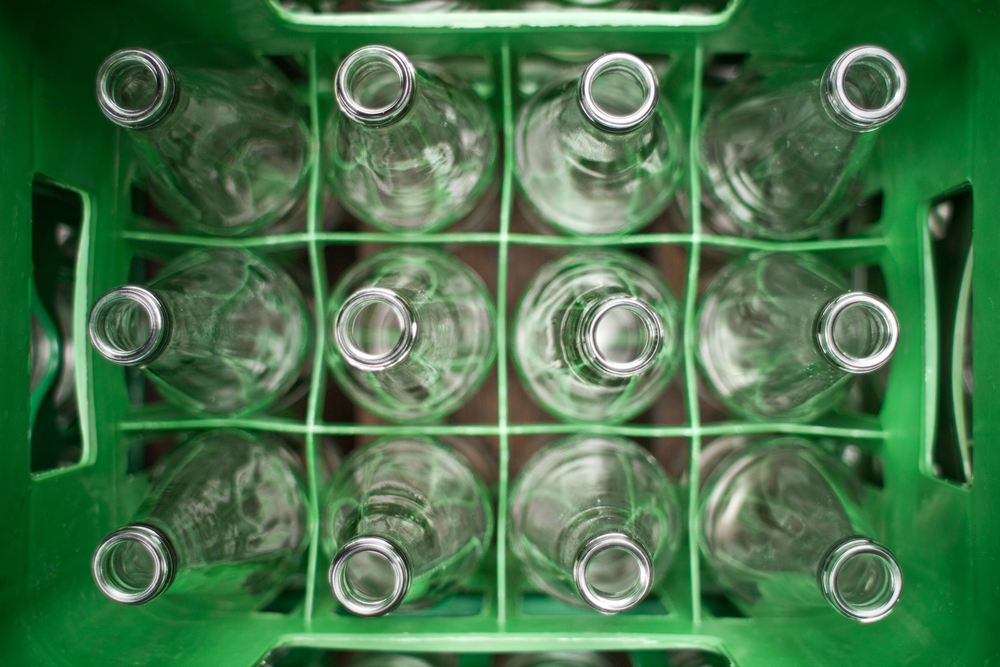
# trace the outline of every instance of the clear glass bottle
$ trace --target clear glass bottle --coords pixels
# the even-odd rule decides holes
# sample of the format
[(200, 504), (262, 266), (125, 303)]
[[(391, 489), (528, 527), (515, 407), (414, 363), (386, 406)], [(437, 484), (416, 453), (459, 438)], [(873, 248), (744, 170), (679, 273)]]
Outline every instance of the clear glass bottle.
[(513, 320), (513, 360), (523, 382), (538, 403), (555, 416), (569, 421), (606, 423), (623, 421), (648, 408), (669, 384), (680, 361), (679, 305), (656, 269), (640, 258), (615, 250), (588, 250), (575, 251), (545, 265), (527, 286)]
[(607, 615), (623, 611), (641, 602), (669, 568), (682, 533), (678, 491), (654, 458), (633, 442), (622, 438), (582, 435), (565, 438), (539, 451), (525, 465), (510, 491), (509, 546), (526, 574), (550, 595), (577, 606), (590, 606)]
[(669, 104), (659, 96), (659, 84), (652, 68), (636, 56), (625, 53), (608, 53), (591, 62), (579, 79), (558, 79), (536, 92), (520, 110), (515, 132), (515, 168), (520, 187), (531, 210), (528, 214), (560, 232), (571, 235), (626, 234), (646, 225), (670, 204), (680, 180), (683, 151), (679, 126)]
[(869, 293), (849, 291), (845, 281), (832, 266), (814, 256), (799, 253), (756, 253), (725, 266), (707, 288), (699, 313), (698, 362), (712, 387), (728, 408), (751, 419), (809, 421), (834, 408), (844, 398), (855, 375), (871, 372), (889, 362), (898, 341), (899, 327), (895, 314), (885, 301)]
[(492, 504), (485, 485), (459, 450), (433, 438), (417, 437), (384, 437), (352, 453), (333, 477), (321, 501), (321, 547), (330, 560), (329, 583), (340, 604), (351, 613), (363, 616), (380, 616), (399, 608), (415, 608), (430, 605), (453, 593), (476, 568), (486, 554), (493, 532)]
[(112, 601), (132, 605), (144, 604), (169, 591), (171, 598), (183, 600), (184, 606), (251, 608), (264, 603), (279, 590), (285, 577), (299, 564), (307, 542), (307, 502), (298, 464), (289, 451), (263, 435), (228, 429), (203, 432), (170, 451), (153, 471), (150, 491), (130, 524), (109, 534), (100, 545), (92, 558), (92, 574), (99, 589)]
[(809, 608), (831, 606), (845, 616), (866, 623), (882, 619), (894, 608), (902, 588), (902, 574), (896, 559), (887, 548), (870, 538), (874, 531), (864, 509), (864, 488), (843, 463), (802, 438), (790, 437), (756, 441), (733, 435), (711, 443), (702, 453), (700, 514), (702, 525), (700, 549), (723, 589), (739, 605), (754, 614), (799, 615)]
[(103, 62), (97, 76), (97, 98), (101, 109), (111, 121), (128, 130), (147, 175), (150, 194), (161, 211), (184, 228), (207, 234), (230, 236), (255, 232), (288, 215), (305, 196), (311, 148), (303, 107), (289, 84), (272, 75), (261, 65), (256, 68), (173, 70), (157, 55), (145, 49), (131, 48), (117, 51)]
[(337, 70), (334, 85), (338, 109), (328, 123), (327, 140), (330, 163), (327, 175), (340, 202), (357, 218), (389, 232), (428, 232), (441, 229), (469, 215), (494, 184), (498, 148), (496, 127), (484, 102), (469, 88), (444, 72), (417, 69), (402, 52), (383, 46), (367, 46), (350, 53)]
[(124, 285), (104, 293), (91, 309), (88, 325), (89, 339), (98, 353), (115, 364), (142, 367), (166, 400), (193, 413), (226, 416), (244, 415), (264, 409), (290, 389), (303, 370), (310, 348), (310, 319), (300, 291), (285, 273), (260, 257), (242, 249), (216, 248), (191, 250), (167, 264), (147, 286)]
[(785, 66), (747, 68), (714, 99), (703, 122), (700, 152), (704, 202), (718, 231), (781, 240), (801, 239), (816, 235), (840, 221), (861, 195), (860, 172), (868, 160), (877, 132), (902, 108), (908, 80), (900, 63), (892, 54), (876, 46), (860, 46), (846, 51), (826, 68)]
[(387, 249), (358, 263), (341, 278), (330, 298), (327, 311), (327, 360), (337, 382), (352, 399), (371, 412), (395, 421), (434, 421), (458, 409), (476, 391), (490, 369), (495, 356), (494, 307), (483, 281), (463, 263), (436, 249), (404, 246)]

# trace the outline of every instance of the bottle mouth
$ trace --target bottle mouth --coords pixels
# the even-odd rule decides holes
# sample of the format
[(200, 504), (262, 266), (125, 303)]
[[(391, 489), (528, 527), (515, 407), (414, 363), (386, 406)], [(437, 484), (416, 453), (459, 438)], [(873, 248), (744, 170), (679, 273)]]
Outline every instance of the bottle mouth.
[(612, 296), (598, 303), (584, 316), (583, 325), (584, 340), (583, 347), (586, 357), (599, 369), (609, 375), (617, 377), (633, 376), (652, 364), (662, 347), (664, 332), (660, 319), (650, 306), (635, 297), (627, 296)]
[(852, 537), (834, 547), (826, 559), (820, 574), (820, 582), (825, 597), (832, 606), (845, 616), (866, 623), (878, 621), (890, 613), (900, 597), (902, 586), (902, 574), (894, 555), (885, 547), (871, 540), (861, 537)]
[(821, 351), (833, 365), (849, 373), (866, 373), (878, 369), (889, 361), (897, 345), (899, 336), (899, 323), (891, 307), (883, 300), (871, 294), (858, 292), (849, 292), (830, 301), (824, 308), (817, 321), (817, 338)]
[(861, 46), (847, 51), (838, 57), (829, 67), (824, 78), (824, 95), (835, 120), (847, 129), (855, 131), (869, 131), (882, 126), (897, 114), (904, 102), (907, 86), (907, 77), (901, 64), (891, 53), (879, 47), (871, 46)]
[(134, 524), (112, 532), (99, 546), (92, 560), (92, 572), (95, 582), (104, 595), (116, 602), (129, 605), (143, 604), (161, 595), (172, 583), (177, 565), (175, 552), (167, 536), (157, 528), (143, 524)]
[(384, 288), (369, 288), (358, 291), (349, 298), (340, 309), (335, 323), (335, 340), (340, 353), (349, 365), (363, 371), (378, 372), (396, 365), (407, 357), (416, 339), (418, 328), (415, 314), (409, 304), (397, 294)]
[(653, 570), (651, 560), (644, 547), (624, 533), (608, 533), (595, 537), (584, 544), (576, 558), (574, 566), (574, 579), (580, 595), (587, 604), (604, 614), (613, 614), (632, 608), (646, 597), (652, 586)]
[(131, 48), (115, 52), (104, 61), (99, 69), (97, 79), (97, 96), (100, 107), (108, 119), (122, 127), (130, 129), (144, 129), (158, 122), (170, 112), (176, 98), (177, 85), (169, 68), (159, 56), (145, 49)]
[(368, 46), (356, 50), (347, 56), (338, 69), (335, 78), (335, 93), (338, 105), (343, 113), (356, 122), (371, 126), (387, 125), (403, 116), (412, 104), (416, 81), (415, 68), (406, 56), (399, 51), (385, 46)]
[(583, 113), (590, 122), (602, 130), (617, 133), (628, 132), (640, 126), (652, 115), (658, 101), (658, 83), (654, 72), (648, 64), (635, 56), (627, 53), (616, 52), (606, 54), (591, 62), (584, 72), (579, 83), (579, 104)]
[(329, 582), (334, 595), (343, 607), (353, 614), (361, 616), (378, 616), (386, 614), (398, 607), (407, 593), (410, 582), (409, 566), (403, 553), (397, 546), (385, 538), (374, 536), (360, 536), (350, 541), (341, 548), (334, 559), (329, 572)]
[(88, 324), (88, 334), (94, 348), (106, 359), (120, 365), (130, 366), (147, 364), (157, 357), (164, 347), (169, 336), (169, 322), (164, 305), (154, 293), (142, 287), (123, 286), (111, 290), (102, 295), (91, 309)]

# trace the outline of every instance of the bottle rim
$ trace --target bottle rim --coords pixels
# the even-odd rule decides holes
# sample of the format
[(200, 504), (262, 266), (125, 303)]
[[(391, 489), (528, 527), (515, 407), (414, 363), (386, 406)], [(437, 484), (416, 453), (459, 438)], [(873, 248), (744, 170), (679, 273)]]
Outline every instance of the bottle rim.
[[(352, 614), (369, 617), (387, 614), (399, 606), (408, 591), (410, 584), (410, 567), (402, 550), (392, 542), (384, 537), (366, 535), (354, 538), (348, 542), (339, 550), (330, 567), (328, 577), (332, 592), (340, 604)], [(348, 578), (348, 564), (352, 558), (363, 553), (372, 553), (384, 558), (391, 567), (393, 574), (393, 589), (386, 597), (379, 599), (370, 599), (353, 589)]]
[[(613, 532), (599, 535), (587, 541), (580, 550), (574, 562), (573, 575), (579, 594), (588, 605), (605, 614), (614, 614), (630, 609), (643, 600), (652, 588), (653, 570), (652, 562), (645, 548), (637, 541), (625, 533)], [(590, 564), (597, 555), (612, 548), (625, 551), (635, 560), (637, 567), (637, 575), (632, 584), (618, 594), (611, 595), (597, 589), (590, 580), (588, 572)]]
[[(897, 345), (899, 336), (899, 323), (892, 308), (882, 299), (871, 294), (862, 292), (848, 292), (833, 299), (823, 308), (817, 321), (817, 340), (821, 351), (832, 364), (843, 371), (854, 374), (871, 372), (885, 365), (890, 359)], [(835, 333), (838, 321), (848, 312), (859, 309), (869, 316), (872, 327), (879, 334), (871, 353), (858, 357), (849, 354), (838, 341)]]
[[(341, 307), (335, 322), (335, 343), (346, 363), (359, 370), (369, 372), (377, 372), (385, 370), (400, 363), (407, 357), (415, 342), (418, 331), (417, 318), (412, 308), (405, 299), (389, 289), (381, 288), (367, 288), (355, 292)], [(358, 344), (353, 335), (354, 326), (363, 311), (374, 304), (381, 304), (387, 306), (395, 316), (400, 328), (400, 334), (398, 339), (390, 350), (380, 354), (373, 354), (365, 350)]]
[[(859, 46), (844, 52), (829, 67), (824, 78), (824, 96), (836, 121), (847, 129), (855, 131), (869, 131), (882, 126), (894, 117), (902, 107), (907, 92), (907, 79), (905, 71), (898, 59), (885, 49), (875, 46)], [(852, 69), (859, 66), (866, 66), (876, 71), (881, 77), (887, 92), (885, 102), (877, 108), (870, 109), (860, 106), (853, 101), (848, 93), (848, 77)]]
[[(584, 317), (583, 330), (584, 335), (583, 348), (587, 358), (603, 372), (616, 377), (630, 377), (636, 375), (654, 362), (662, 347), (664, 332), (663, 326), (658, 316), (649, 305), (636, 297), (619, 295), (609, 297), (592, 307)], [(627, 310), (636, 316), (645, 328), (647, 336), (643, 347), (632, 361), (617, 361), (610, 359), (600, 346), (599, 331), (602, 320), (611, 312), (618, 309)]]
[[(340, 65), (335, 76), (335, 95), (340, 110), (353, 121), (370, 126), (379, 126), (389, 124), (402, 117), (412, 105), (416, 83), (416, 74), (414, 66), (404, 53), (390, 47), (373, 45), (360, 48), (350, 53)], [(369, 107), (357, 99), (355, 88), (360, 80), (377, 68), (392, 70), (399, 79), (399, 91), (396, 97), (386, 105), (379, 107)]]
[[(165, 533), (156, 527), (145, 524), (133, 524), (116, 530), (106, 537), (99, 546), (92, 559), (92, 574), (96, 584), (103, 594), (113, 601), (129, 605), (138, 605), (143, 604), (161, 595), (173, 582), (177, 565), (177, 559), (173, 546)], [(115, 555), (127, 544), (137, 544), (148, 553), (153, 565), (153, 570), (148, 586), (139, 590), (130, 590), (123, 582), (119, 572), (115, 571)]]
[[(168, 114), (176, 99), (177, 87), (172, 71), (160, 57), (151, 51), (140, 48), (130, 48), (120, 50), (112, 54), (103, 62), (98, 71), (96, 92), (100, 108), (108, 119), (120, 126), (129, 129), (145, 129), (157, 123)], [(130, 71), (140, 68), (152, 72), (156, 85), (154, 96), (146, 107), (132, 110), (121, 105), (116, 87), (123, 76)]]
[[(834, 546), (826, 558), (820, 571), (820, 583), (824, 596), (835, 609), (846, 617), (865, 623), (874, 622), (886, 617), (892, 610), (900, 598), (903, 582), (901, 570), (895, 557), (889, 549), (874, 541), (861, 536), (852, 536)], [(853, 559), (862, 555), (873, 556), (879, 561), (888, 577), (887, 584), (888, 594), (877, 595), (872, 601), (858, 603), (847, 600), (841, 588), (841, 577), (847, 564)]]
[[(613, 52), (602, 55), (589, 64), (580, 79), (579, 86), (579, 101), (580, 107), (586, 118), (597, 127), (609, 132), (619, 133), (631, 131), (643, 124), (653, 113), (657, 104), (659, 92), (657, 79), (652, 67), (639, 58), (631, 54), (622, 52)], [(640, 106), (631, 113), (622, 115), (608, 112), (599, 105), (594, 97), (594, 84), (597, 78), (610, 72), (622, 72), (632, 76), (643, 92), (643, 100)]]
[[(88, 335), (93, 346), (104, 358), (114, 363), (127, 366), (144, 365), (155, 359), (162, 351), (169, 337), (170, 323), (168, 314), (161, 300), (151, 291), (142, 287), (127, 285), (110, 290), (100, 297), (91, 309), (88, 320)], [(116, 333), (111, 320), (121, 309), (129, 306), (137, 306), (142, 309), (147, 318), (150, 330), (147, 339), (137, 346), (131, 347), (123, 345)]]

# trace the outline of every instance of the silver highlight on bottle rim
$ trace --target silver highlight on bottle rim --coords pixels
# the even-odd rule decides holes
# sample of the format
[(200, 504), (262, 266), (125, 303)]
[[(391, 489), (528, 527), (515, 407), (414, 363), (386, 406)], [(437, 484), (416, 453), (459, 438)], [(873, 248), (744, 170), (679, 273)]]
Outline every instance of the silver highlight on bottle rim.
[[(133, 524), (112, 532), (99, 546), (92, 559), (92, 575), (99, 589), (111, 600), (128, 605), (138, 605), (143, 604), (159, 596), (169, 588), (176, 573), (177, 557), (169, 540), (159, 528), (143, 524)], [(123, 570), (122, 561), (128, 559), (130, 549), (140, 549), (146, 555), (146, 559), (152, 567), (148, 572), (141, 573), (145, 587), (137, 581), (130, 581), (130, 577)]]
[[(840, 55), (830, 66), (825, 77), (824, 86), (825, 97), (832, 110), (835, 119), (849, 129), (867, 131), (880, 127), (893, 118), (902, 107), (907, 91), (907, 78), (904, 69), (898, 59), (885, 49), (875, 46), (861, 46), (849, 50)], [(873, 108), (867, 108), (855, 102), (849, 90), (848, 80), (854, 68), (869, 69), (882, 79), (887, 96)]]
[[(127, 285), (107, 291), (93, 306), (88, 319), (88, 336), (95, 349), (108, 360), (121, 365), (145, 365), (157, 357), (169, 340), (170, 332), (170, 321), (163, 304), (153, 292), (142, 287)], [(134, 307), (140, 308), (145, 317), (149, 331), (145, 340), (133, 340), (123, 330), (121, 312)]]
[[(97, 96), (100, 107), (108, 119), (125, 128), (140, 130), (154, 125), (168, 112), (176, 100), (176, 83), (172, 72), (161, 58), (149, 50), (138, 48), (130, 48), (115, 52), (102, 63), (97, 76)], [(133, 79), (152, 75), (155, 92), (145, 105), (134, 107), (123, 102), (123, 88)]]
[[(589, 64), (580, 79), (579, 90), (580, 106), (587, 118), (597, 126), (610, 132), (624, 132), (635, 129), (651, 116), (656, 106), (659, 96), (659, 86), (655, 73), (650, 65), (632, 54), (620, 52), (604, 54)], [(611, 73), (623, 73), (631, 76), (640, 87), (642, 92), (641, 104), (631, 113), (623, 114), (607, 111), (594, 97), (594, 85), (597, 78)]]
[[(359, 616), (380, 616), (395, 610), (405, 597), (410, 585), (410, 567), (402, 550), (385, 537), (367, 535), (358, 537), (348, 542), (339, 550), (330, 567), (328, 580), (335, 597), (341, 605), (350, 612)], [(392, 569), (391, 588), (385, 596), (370, 596), (351, 585), (349, 569), (354, 559), (359, 558), (362, 554), (382, 559)]]
[[(388, 47), (375, 45), (360, 48), (348, 55), (338, 68), (335, 78), (335, 89), (336, 99), (342, 112), (357, 122), (373, 126), (378, 126), (390, 123), (405, 114), (413, 101), (416, 78), (414, 66), (404, 54), (397, 50)], [(368, 78), (373, 78), (387, 74), (390, 69), (398, 83), (398, 93), (395, 98), (378, 107), (366, 106), (365, 101), (356, 97), (356, 90), (361, 87), (358, 82)]]

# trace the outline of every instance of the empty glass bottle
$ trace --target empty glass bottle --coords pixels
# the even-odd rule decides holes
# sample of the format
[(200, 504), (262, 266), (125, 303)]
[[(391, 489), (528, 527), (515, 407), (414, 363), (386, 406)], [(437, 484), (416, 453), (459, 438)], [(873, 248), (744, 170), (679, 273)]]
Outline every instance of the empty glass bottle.
[(352, 399), (371, 412), (396, 421), (436, 420), (455, 411), (473, 394), (485, 378), (495, 357), (494, 308), (483, 281), (461, 262), (438, 250), (419, 247), (396, 247), (376, 254), (356, 264), (338, 283), (328, 303), (327, 336), (327, 359), (336, 381)]
[(335, 93), (339, 110), (332, 115), (327, 129), (330, 158), (328, 178), (341, 203), (359, 219), (388, 231), (423, 232), (438, 230), (467, 216), (493, 185), (497, 154), (496, 130), (487, 106), (471, 89), (442, 72), (416, 69), (403, 53), (384, 46), (366, 46), (351, 53), (339, 67), (335, 79)]
[(849, 292), (846, 283), (833, 267), (813, 256), (797, 253), (759, 253), (731, 263), (717, 275), (707, 289), (699, 314), (700, 329), (698, 359), (706, 377), (728, 408), (749, 418), (809, 421), (832, 409), (843, 399), (854, 376), (872, 371), (888, 363), (898, 341), (899, 327), (895, 314), (884, 300), (865, 292)]
[(622, 422), (650, 406), (669, 383), (679, 363), (679, 307), (672, 293), (653, 267), (641, 259), (615, 250), (587, 250), (576, 251), (545, 265), (527, 287), (514, 318), (513, 358), (521, 378), (537, 402), (554, 415), (569, 421)]
[(870, 538), (874, 531), (862, 508), (864, 488), (843, 463), (800, 437), (786, 437), (755, 442), (736, 435), (715, 441), (703, 451), (701, 471), (701, 550), (724, 590), (737, 603), (758, 614), (799, 614), (808, 607), (828, 604), (847, 617), (863, 622), (873, 622), (885, 617), (897, 603), (902, 587), (902, 575), (895, 557), (888, 549)]
[(229, 429), (203, 432), (170, 451), (153, 471), (151, 489), (130, 524), (111, 533), (99, 546), (92, 559), (92, 574), (100, 590), (113, 601), (132, 605), (145, 604), (169, 590), (171, 597), (183, 595), (185, 606), (198, 605), (251, 608), (264, 602), (279, 590), (284, 578), (299, 564), (307, 542), (307, 507), (303, 484), (297, 462), (287, 450), (265, 436)]
[(560, 79), (542, 88), (521, 108), (515, 132), (515, 168), (520, 185), (534, 216), (562, 233), (577, 235), (600, 234), (626, 234), (645, 225), (666, 208), (673, 197), (680, 179), (682, 151), (679, 126), (667, 102), (660, 98), (657, 78), (650, 65), (628, 53), (608, 53), (591, 62), (579, 79)]
[(146, 287), (127, 285), (107, 291), (91, 308), (88, 325), (89, 338), (99, 354), (116, 364), (143, 368), (166, 400), (190, 412), (231, 416), (248, 414), (268, 407), (291, 387), (300, 375), (310, 350), (309, 316), (300, 291), (285, 273), (260, 257), (241, 249), (214, 248), (188, 251), (165, 266)]
[(352, 453), (333, 477), (321, 503), (321, 546), (330, 560), (329, 581), (336, 598), (346, 610), (361, 616), (381, 616), (399, 607), (412, 608), (429, 605), (451, 594), (477, 567), (488, 549), (493, 529), (492, 504), (482, 480), (458, 450), (430, 437), (382, 438)]
[(681, 536), (681, 518), (676, 488), (652, 456), (628, 439), (597, 436), (573, 436), (557, 442), (536, 453), (519, 474), (510, 494), (509, 545), (527, 575), (547, 593), (576, 606), (590, 606), (605, 614), (621, 612), (638, 604), (669, 568)]
[(799, 239), (816, 235), (841, 219), (862, 194), (859, 174), (869, 158), (877, 130), (895, 116), (903, 104), (908, 80), (899, 61), (886, 50), (873, 46), (862, 46), (845, 51), (828, 68), (780, 66), (761, 72), (750, 66), (718, 95), (708, 110), (702, 127), (701, 164), (704, 200), (719, 231), (783, 240)]
[(288, 214), (305, 195), (311, 149), (303, 109), (290, 85), (270, 75), (262, 66), (242, 69), (204, 69), (175, 71), (150, 50), (132, 48), (115, 52), (104, 61), (97, 75), (97, 98), (102, 111), (111, 121), (128, 130), (147, 175), (151, 195), (158, 207), (175, 222), (194, 231), (217, 235), (238, 235), (257, 231)]

